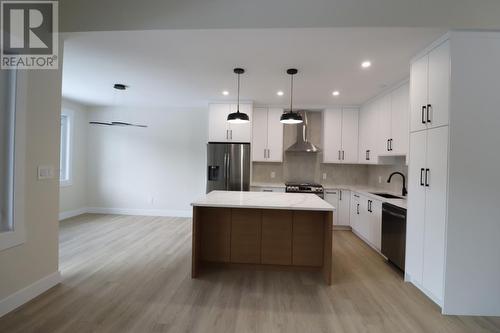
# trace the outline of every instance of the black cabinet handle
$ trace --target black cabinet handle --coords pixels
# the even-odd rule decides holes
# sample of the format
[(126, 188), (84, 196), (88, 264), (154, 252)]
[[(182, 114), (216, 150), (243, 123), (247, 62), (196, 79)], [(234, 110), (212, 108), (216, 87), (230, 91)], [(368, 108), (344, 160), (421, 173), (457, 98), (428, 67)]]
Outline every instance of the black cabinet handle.
[(420, 185), (422, 186), (426, 185), (424, 183), (423, 176), (425, 169), (423, 168), (421, 168), (420, 179)]
[(341, 160), (341, 152), (339, 149), (338, 154), (338, 160)]
[(358, 202), (357, 207), (357, 213), (359, 216), (359, 206), (360, 206)]
[(393, 138), (389, 139), (389, 143), (390, 151), (393, 151), (392, 142), (393, 144), (393, 139), (391, 139)]
[(339, 191), (339, 199), (341, 202), (342, 198), (342, 192), (344, 191), (340, 190)]
[(432, 106), (433, 105), (429, 104), (427, 106), (427, 112), (426, 116), (427, 120), (427, 123), (431, 123), (430, 114), (430, 113)]
[(345, 151), (342, 150), (342, 160), (345, 160)]
[(368, 209), (367, 207), (368, 212), (372, 212), (372, 207), (371, 209), (372, 206), (371, 205), (372, 201), (370, 200), (369, 199), (367, 205)]
[(430, 169), (426, 169), (425, 172), (425, 186), (427, 187), (431, 186), (429, 184), (429, 177)]
[(390, 151), (389, 143), (390, 141), (388, 138), (386, 145), (387, 151)]
[(366, 150), (366, 160), (370, 160), (370, 150)]
[(426, 118), (425, 120), (426, 111), (427, 106), (426, 108), (426, 106), (422, 106), (422, 111), (421, 118), (422, 124), (426, 124)]

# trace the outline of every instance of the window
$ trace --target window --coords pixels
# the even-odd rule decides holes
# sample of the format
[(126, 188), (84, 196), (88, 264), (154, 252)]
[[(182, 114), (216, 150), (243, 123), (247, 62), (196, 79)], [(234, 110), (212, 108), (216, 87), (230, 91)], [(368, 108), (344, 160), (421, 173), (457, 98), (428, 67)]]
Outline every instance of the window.
[(24, 214), (24, 189), (25, 135), (26, 79), (26, 75), (14, 70), (0, 70), (0, 251), (24, 243), (25, 239)]
[(72, 117), (69, 111), (63, 110), (61, 117), (61, 132), (60, 155), (60, 186), (70, 186), (72, 183), (71, 161), (72, 161), (71, 157), (72, 151), (71, 146), (72, 142), (71, 138), (72, 134)]
[(0, 116), (0, 232), (11, 231), (13, 228), (13, 206), (14, 184), (14, 154), (15, 104), (15, 75), (13, 71), (2, 70), (0, 73), (0, 105), (1, 109)]

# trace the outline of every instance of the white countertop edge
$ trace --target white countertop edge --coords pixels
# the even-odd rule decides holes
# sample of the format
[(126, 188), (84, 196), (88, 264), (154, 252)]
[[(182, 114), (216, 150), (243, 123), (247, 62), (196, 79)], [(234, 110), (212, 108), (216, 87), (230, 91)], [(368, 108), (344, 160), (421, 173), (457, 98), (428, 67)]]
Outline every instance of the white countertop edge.
[(233, 208), (252, 209), (256, 209), (279, 210), (286, 210), (309, 211), (314, 211), (331, 212), (329, 211), (336, 212), (336, 207), (328, 208), (318, 208), (296, 207), (277, 207), (250, 205), (242, 205), (220, 204), (212, 204), (196, 203), (192, 203), (191, 206), (194, 207), (201, 207), (224, 208)]

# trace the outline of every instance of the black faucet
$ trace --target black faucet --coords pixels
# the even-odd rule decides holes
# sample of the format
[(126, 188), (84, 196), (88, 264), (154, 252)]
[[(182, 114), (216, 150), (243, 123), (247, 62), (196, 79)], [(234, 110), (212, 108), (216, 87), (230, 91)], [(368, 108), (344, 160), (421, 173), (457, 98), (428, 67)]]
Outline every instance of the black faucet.
[(399, 172), (395, 172), (391, 173), (387, 181), (387, 183), (390, 183), (392, 176), (396, 174), (401, 175), (402, 179), (403, 179), (402, 196), (406, 196), (407, 192), (406, 186), (406, 182), (405, 175), (403, 173)]

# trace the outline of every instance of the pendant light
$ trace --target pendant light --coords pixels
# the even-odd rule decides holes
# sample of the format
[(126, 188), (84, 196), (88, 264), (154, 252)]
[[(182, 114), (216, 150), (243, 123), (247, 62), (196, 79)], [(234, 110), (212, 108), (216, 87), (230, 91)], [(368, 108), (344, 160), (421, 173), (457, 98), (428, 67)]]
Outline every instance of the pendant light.
[(237, 74), (238, 78), (238, 89), (237, 87), (238, 92), (237, 107), (237, 111), (229, 114), (227, 118), (227, 122), (234, 124), (238, 124), (247, 123), (250, 121), (248, 115), (239, 111), (240, 88), (240, 75), (244, 73), (245, 71), (244, 69), (240, 68), (235, 68), (233, 73)]
[[(89, 124), (93, 125), (108, 126), (129, 127), (134, 127), (145, 128), (149, 127), (147, 125), (137, 124), (127, 122), (119, 121), (112, 121), (108, 122), (100, 121), (90, 121)], [(124, 84), (120, 83), (116, 83), (113, 85), (113, 89), (115, 89), (115, 93), (113, 97), (113, 102), (112, 104), (114, 105), (116, 101), (116, 92), (119, 91), (123, 91), (127, 90), (128, 86)]]
[(290, 108), (289, 112), (287, 112), (283, 113), (280, 119), (280, 122), (286, 124), (298, 124), (303, 122), (303, 120), (300, 114), (296, 112), (293, 112), (293, 75), (297, 74), (299, 70), (292, 68), (285, 72), (291, 76), (291, 81), (290, 102)]

